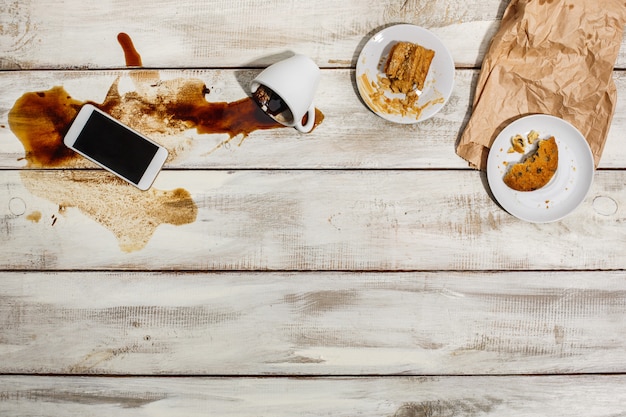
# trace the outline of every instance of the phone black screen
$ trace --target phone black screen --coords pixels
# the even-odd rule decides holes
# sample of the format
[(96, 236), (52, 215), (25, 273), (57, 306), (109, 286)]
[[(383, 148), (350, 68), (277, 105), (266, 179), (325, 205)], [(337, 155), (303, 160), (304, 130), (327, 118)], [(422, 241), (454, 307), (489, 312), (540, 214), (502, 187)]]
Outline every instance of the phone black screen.
[(75, 142), (74, 147), (134, 183), (139, 182), (158, 149), (158, 147), (121, 125), (96, 112), (93, 112)]

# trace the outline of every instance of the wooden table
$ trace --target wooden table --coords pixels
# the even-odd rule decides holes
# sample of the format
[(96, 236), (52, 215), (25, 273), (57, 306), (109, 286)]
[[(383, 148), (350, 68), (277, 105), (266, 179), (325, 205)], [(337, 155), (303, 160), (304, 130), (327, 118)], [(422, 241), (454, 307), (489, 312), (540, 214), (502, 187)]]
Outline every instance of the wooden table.
[[(470, 115), (474, 88), (484, 54), (508, 2), (493, 0), (419, 2), (354, 0), (305, 2), (199, 1), (69, 2), (1, 0), (0, 5), (0, 410), (2, 416), (58, 415), (63, 416), (430, 416), (614, 416), (626, 414), (626, 149), (623, 132), (626, 127), (626, 50), (623, 46), (614, 75), (620, 99), (592, 189), (581, 206), (563, 220), (546, 224), (528, 224), (506, 213), (492, 200), (484, 172), (473, 170), (455, 152), (455, 145)], [(251, 131), (249, 135), (208, 134), (155, 117), (142, 120), (138, 113), (122, 115), (171, 149), (174, 156), (146, 194), (112, 180), (105, 172), (78, 163), (32, 166), (9, 121), (9, 114), (24, 93), (37, 92), (63, 100), (103, 102), (114, 84), (126, 101), (134, 94), (153, 100), (173, 98), (185, 88), (207, 87), (209, 103), (233, 103), (248, 98), (247, 84), (262, 68), (293, 52), (309, 55), (323, 70), (315, 102), (325, 120), (306, 136), (288, 128)], [(357, 55), (372, 33), (399, 21), (425, 26), (441, 38), (456, 60), (454, 95), (437, 117), (416, 125), (393, 125), (367, 110), (358, 96), (354, 77)], [(128, 33), (145, 68), (128, 68), (117, 36)], [(48, 117), (42, 109), (32, 117)]]

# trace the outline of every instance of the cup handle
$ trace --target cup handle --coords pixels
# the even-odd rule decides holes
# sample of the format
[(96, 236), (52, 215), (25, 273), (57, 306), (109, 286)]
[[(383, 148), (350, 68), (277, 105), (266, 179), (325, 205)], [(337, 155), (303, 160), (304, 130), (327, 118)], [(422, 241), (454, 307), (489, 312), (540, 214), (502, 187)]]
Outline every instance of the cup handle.
[(299, 131), (303, 133), (307, 133), (311, 131), (314, 125), (315, 121), (315, 106), (312, 104), (310, 108), (308, 110), (306, 114), (307, 114), (307, 121), (305, 125), (302, 125), (302, 119), (298, 120), (299, 121), (295, 124), (295, 128)]

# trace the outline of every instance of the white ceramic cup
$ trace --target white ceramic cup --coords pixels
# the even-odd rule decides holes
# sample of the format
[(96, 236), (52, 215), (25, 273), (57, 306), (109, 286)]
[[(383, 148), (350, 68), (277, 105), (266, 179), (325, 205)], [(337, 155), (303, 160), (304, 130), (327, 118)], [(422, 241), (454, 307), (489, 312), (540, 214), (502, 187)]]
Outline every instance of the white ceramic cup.
[[(319, 83), (320, 75), (320, 69), (310, 58), (304, 55), (298, 54), (271, 65), (261, 72), (251, 83), (251, 90), (254, 94), (261, 85), (269, 89), (281, 98), (291, 114), (286, 118), (280, 118), (268, 113), (276, 121), (286, 126), (295, 127), (298, 131), (307, 133), (313, 128), (315, 121), (315, 108), (313, 103), (314, 95)], [(305, 115), (307, 116), (306, 122), (303, 126), (302, 121)]]

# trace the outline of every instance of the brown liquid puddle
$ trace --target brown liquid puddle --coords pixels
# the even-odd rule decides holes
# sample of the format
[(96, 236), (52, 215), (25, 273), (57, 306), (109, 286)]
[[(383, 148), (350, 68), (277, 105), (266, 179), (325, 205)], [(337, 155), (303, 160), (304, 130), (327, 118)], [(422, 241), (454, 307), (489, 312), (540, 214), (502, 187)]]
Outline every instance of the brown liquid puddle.
[[(208, 102), (205, 97), (209, 90), (203, 81), (196, 79), (161, 80), (157, 71), (139, 71), (130, 75), (136, 90), (119, 94), (119, 78), (112, 84), (103, 103), (89, 102), (131, 127), (162, 143), (170, 152), (170, 162), (178, 156), (184, 145), (171, 140), (185, 130), (194, 129), (200, 134), (227, 134), (231, 139), (237, 136), (246, 137), (255, 130), (283, 128), (260, 109), (251, 97), (232, 102)], [(197, 216), (197, 207), (189, 192), (181, 188), (167, 191), (158, 190), (153, 187), (147, 191), (141, 191), (103, 170), (91, 171), (64, 170), (51, 172), (27, 170), (20, 172), (24, 184), (34, 195), (44, 198), (63, 208), (74, 207), (111, 231), (116, 237), (122, 250), (129, 252), (141, 249), (147, 244), (157, 227), (162, 224), (184, 225), (194, 222)], [(83, 167), (94, 168), (93, 164), (64, 146), (63, 138), (75, 116), (84, 103), (75, 99), (60, 85), (46, 91), (26, 93), (16, 101), (8, 116), (10, 128), (23, 144), (28, 168), (64, 167), (77, 168)], [(127, 67), (142, 66), (142, 61), (129, 36), (121, 32), (117, 38), (124, 51)], [(323, 121), (324, 115), (317, 109), (315, 127)]]

